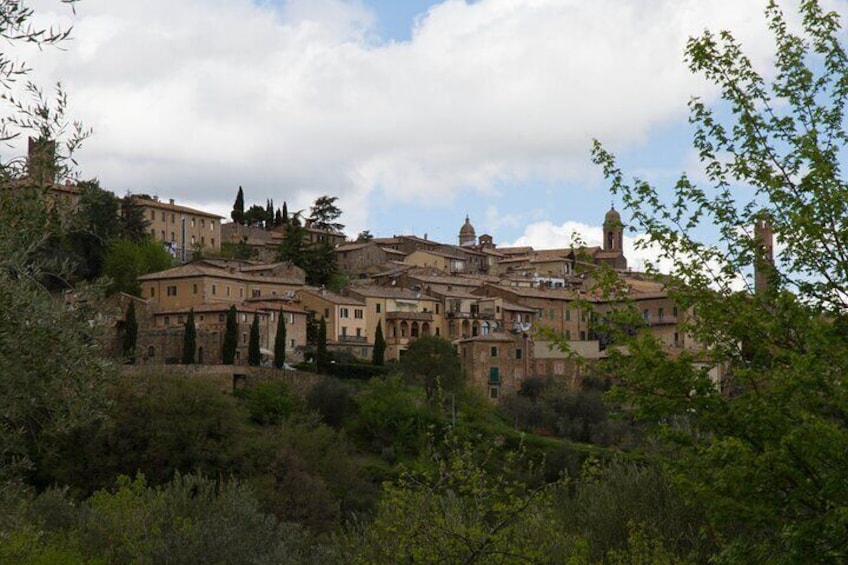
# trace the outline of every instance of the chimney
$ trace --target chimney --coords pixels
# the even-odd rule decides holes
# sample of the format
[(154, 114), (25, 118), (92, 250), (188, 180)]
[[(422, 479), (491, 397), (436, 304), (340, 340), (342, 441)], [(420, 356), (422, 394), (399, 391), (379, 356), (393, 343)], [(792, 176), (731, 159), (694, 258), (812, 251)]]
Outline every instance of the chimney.
[(175, 203), (174, 199), (173, 198), (169, 199), (169, 205), (174, 205)]

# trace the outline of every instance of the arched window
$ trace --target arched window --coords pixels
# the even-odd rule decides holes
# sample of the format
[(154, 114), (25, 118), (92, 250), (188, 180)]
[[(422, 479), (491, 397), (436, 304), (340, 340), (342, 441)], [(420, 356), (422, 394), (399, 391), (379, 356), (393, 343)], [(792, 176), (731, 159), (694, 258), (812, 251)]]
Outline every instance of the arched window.
[(154, 358), (155, 356), (155, 348), (152, 344), (147, 347), (146, 357), (150, 358)]

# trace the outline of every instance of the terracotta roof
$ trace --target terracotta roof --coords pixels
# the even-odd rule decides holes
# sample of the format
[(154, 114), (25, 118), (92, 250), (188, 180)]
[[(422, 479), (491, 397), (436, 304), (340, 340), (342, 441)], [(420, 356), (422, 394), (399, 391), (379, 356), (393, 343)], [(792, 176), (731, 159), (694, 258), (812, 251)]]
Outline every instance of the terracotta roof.
[(227, 279), (250, 283), (272, 283), (292, 285), (298, 285), (302, 284), (301, 282), (277, 277), (263, 277), (241, 271), (224, 269), (194, 263), (190, 263), (163, 271), (148, 274), (138, 277), (138, 281), (146, 281), (165, 280), (198, 277), (211, 277)]
[(180, 212), (209, 217), (223, 219), (223, 216), (175, 204), (160, 201), (137, 197), (133, 197), (133, 202), (142, 207), (148, 207), (172, 211), (176, 212)]
[(342, 295), (324, 289), (314, 288), (303, 288), (300, 292), (302, 294), (306, 294), (333, 304), (342, 305), (356, 305), (360, 306), (366, 304), (361, 300), (352, 296)]
[(365, 286), (361, 287), (351, 287), (347, 290), (351, 293), (370, 298), (390, 298), (408, 300), (435, 300), (434, 298), (421, 292), (414, 291), (409, 289), (395, 287), (375, 286)]
[(494, 332), (489, 334), (476, 336), (457, 340), (459, 343), (480, 342), (488, 342), (513, 343), (517, 340), (508, 334), (500, 332)]

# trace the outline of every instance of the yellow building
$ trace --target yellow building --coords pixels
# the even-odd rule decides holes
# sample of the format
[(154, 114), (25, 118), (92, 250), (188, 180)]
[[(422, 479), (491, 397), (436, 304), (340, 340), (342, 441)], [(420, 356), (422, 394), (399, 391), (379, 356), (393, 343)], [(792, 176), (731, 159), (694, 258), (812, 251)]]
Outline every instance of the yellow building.
[(144, 217), (149, 223), (148, 229), (153, 238), (167, 244), (178, 260), (184, 262), (190, 259), (192, 253), (196, 250), (208, 250), (219, 252), (221, 247), (221, 221), (222, 217), (215, 214), (178, 205), (171, 199), (167, 203), (145, 198), (135, 197), (132, 202), (143, 210)]
[(154, 300), (161, 309), (179, 309), (210, 303), (221, 303), (238, 304), (249, 298), (264, 298), (294, 296), (294, 292), (301, 288), (303, 281), (270, 276), (259, 276), (255, 274), (232, 269), (215, 268), (201, 263), (190, 263), (185, 265), (139, 277), (143, 298)]
[(431, 335), (441, 335), (441, 328), (444, 322), (442, 306), (438, 299), (413, 290), (391, 287), (364, 286), (348, 288), (348, 292), (353, 296), (362, 300), (366, 307), (366, 319), (372, 344), (377, 325), (381, 323), (386, 345), (385, 360), (398, 360), (415, 338)]
[(326, 324), (328, 348), (335, 350), (347, 350), (356, 357), (364, 359), (370, 358), (373, 341), (368, 328), (365, 302), (357, 297), (341, 295), (327, 290), (315, 288), (306, 288), (297, 293), (305, 310), (312, 312), (316, 320), (324, 319)]

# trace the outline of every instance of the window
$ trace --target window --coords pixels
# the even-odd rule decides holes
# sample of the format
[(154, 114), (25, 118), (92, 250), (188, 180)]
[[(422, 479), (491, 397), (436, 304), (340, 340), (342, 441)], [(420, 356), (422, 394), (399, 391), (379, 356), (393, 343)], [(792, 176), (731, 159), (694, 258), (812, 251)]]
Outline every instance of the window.
[(179, 315), (177, 321), (179, 324), (183, 324), (184, 322), (184, 317), (181, 315)]
[(231, 288), (228, 284), (228, 286), (226, 286), (226, 295), (228, 298), (231, 294)]
[(677, 346), (680, 344), (679, 333), (674, 333), (674, 345)]
[(438, 336), (440, 336), (440, 328), (438, 327), (436, 327), (435, 331), (435, 335)]
[(192, 235), (191, 238), (191, 244), (193, 247), (196, 243), (196, 239), (194, 235)]
[(171, 223), (175, 223), (175, 215), (173, 212), (171, 215)]
[(541, 320), (542, 319), (544, 319), (544, 310), (542, 309), (537, 309), (536, 314), (537, 314), (537, 318)]
[[(210, 225), (209, 223), (210, 231), (214, 231), (214, 220), (210, 220)], [(212, 239), (214, 246), (214, 238), (213, 241)]]
[(226, 315), (222, 313), (220, 314), (219, 315), (219, 322), (224, 323), (226, 319)]
[(354, 312), (354, 318), (357, 319), (363, 319), (363, 310), (361, 309), (355, 309)]
[(324, 311), (324, 318), (329, 318), (330, 314), (330, 312), (329, 308), (325, 308)]
[(288, 316), (288, 324), (293, 324), (294, 322), (294, 318), (292, 313), (289, 313)]
[(664, 308), (659, 308), (658, 311), (658, 319), (661, 320), (663, 319), (664, 315)]
[(177, 287), (175, 286), (169, 286), (166, 288), (167, 296), (176, 296), (177, 294)]
[(217, 288), (215, 284), (212, 284), (211, 291), (211, 293), (212, 295), (216, 295), (216, 292)]
[(496, 384), (500, 383), (499, 371), (499, 367), (490, 367), (489, 372), (489, 383)]
[(150, 297), (155, 297), (155, 287), (151, 287), (150, 290)]
[(564, 315), (565, 315), (565, 319), (566, 321), (570, 321), (571, 318), (570, 311), (569, 309), (566, 309)]
[(679, 316), (678, 315), (678, 308), (675, 306), (674, 306), (672, 311), (672, 315), (675, 317)]
[(163, 322), (166, 326), (170, 324), (170, 318), (169, 316), (165, 316)]
[(571, 340), (571, 334), (570, 330), (566, 330), (565, 333), (566, 340), (569, 341)]
[(175, 234), (176, 233), (172, 231), (170, 235), (171, 236), (170, 239), (172, 241), (176, 241)]
[(295, 346), (295, 339), (292, 338), (290, 341), (290, 347), (294, 348)]
[(361, 337), (361, 328), (356, 328), (356, 337)]
[(498, 350), (497, 346), (492, 346), (490, 349), (490, 356), (493, 357), (497, 357), (498, 355)]
[(490, 398), (494, 400), (498, 399), (499, 391), (499, 387), (490, 387), (489, 394), (490, 394)]
[(342, 337), (347, 337), (347, 327), (343, 326), (341, 327), (342, 333)]
[(199, 319), (202, 323), (204, 320), (204, 315), (201, 314), (199, 317)]
[(194, 228), (195, 226), (195, 218), (191, 218), (191, 227)]
[(214, 247), (215, 245), (215, 239), (213, 238), (211, 238), (211, 246)]
[(243, 332), (242, 335), (242, 343), (245, 344), (247, 343), (248, 335), (246, 332)]
[(650, 311), (646, 309), (642, 312), (643, 319), (647, 322), (650, 322)]
[(581, 341), (585, 341), (586, 339), (586, 332), (584, 331), (580, 331), (580, 339)]
[(154, 210), (151, 210), (150, 214), (151, 216), (151, 220), (154, 220), (155, 222), (155, 214), (156, 214)]
[(239, 297), (242, 298), (244, 297), (244, 289), (245, 288), (241, 287), (239, 289)]
[(340, 311), (340, 317), (343, 318), (348, 318), (349, 316), (349, 312), (347, 308), (341, 308)]
[(193, 284), (193, 294), (197, 294), (198, 292), (198, 286), (195, 282), (195, 284)]
[(523, 350), (519, 348), (516, 348), (515, 353), (515, 359), (517, 360), (521, 360), (523, 355)]
[(241, 322), (245, 323), (247, 321), (247, 317), (245, 313), (242, 313), (241, 316)]
[(376, 313), (381, 313), (381, 305), (382, 304), (378, 303), (376, 305)]
[(549, 318), (552, 320), (556, 319), (555, 318), (555, 310), (553, 309), (549, 309)]
[(164, 240), (166, 235), (165, 230), (161, 230), (161, 239)]
[(437, 315), (440, 314), (440, 304), (437, 303), (435, 306), (435, 312)]
[(205, 219), (201, 219), (200, 222), (201, 227), (205, 227)]
[(150, 232), (151, 236), (155, 238), (155, 229), (151, 228)]
[(151, 358), (155, 357), (155, 346), (151, 345), (147, 347), (147, 355), (145, 355), (149, 358)]
[(205, 236), (201, 236), (201, 245), (204, 246), (205, 246)]

